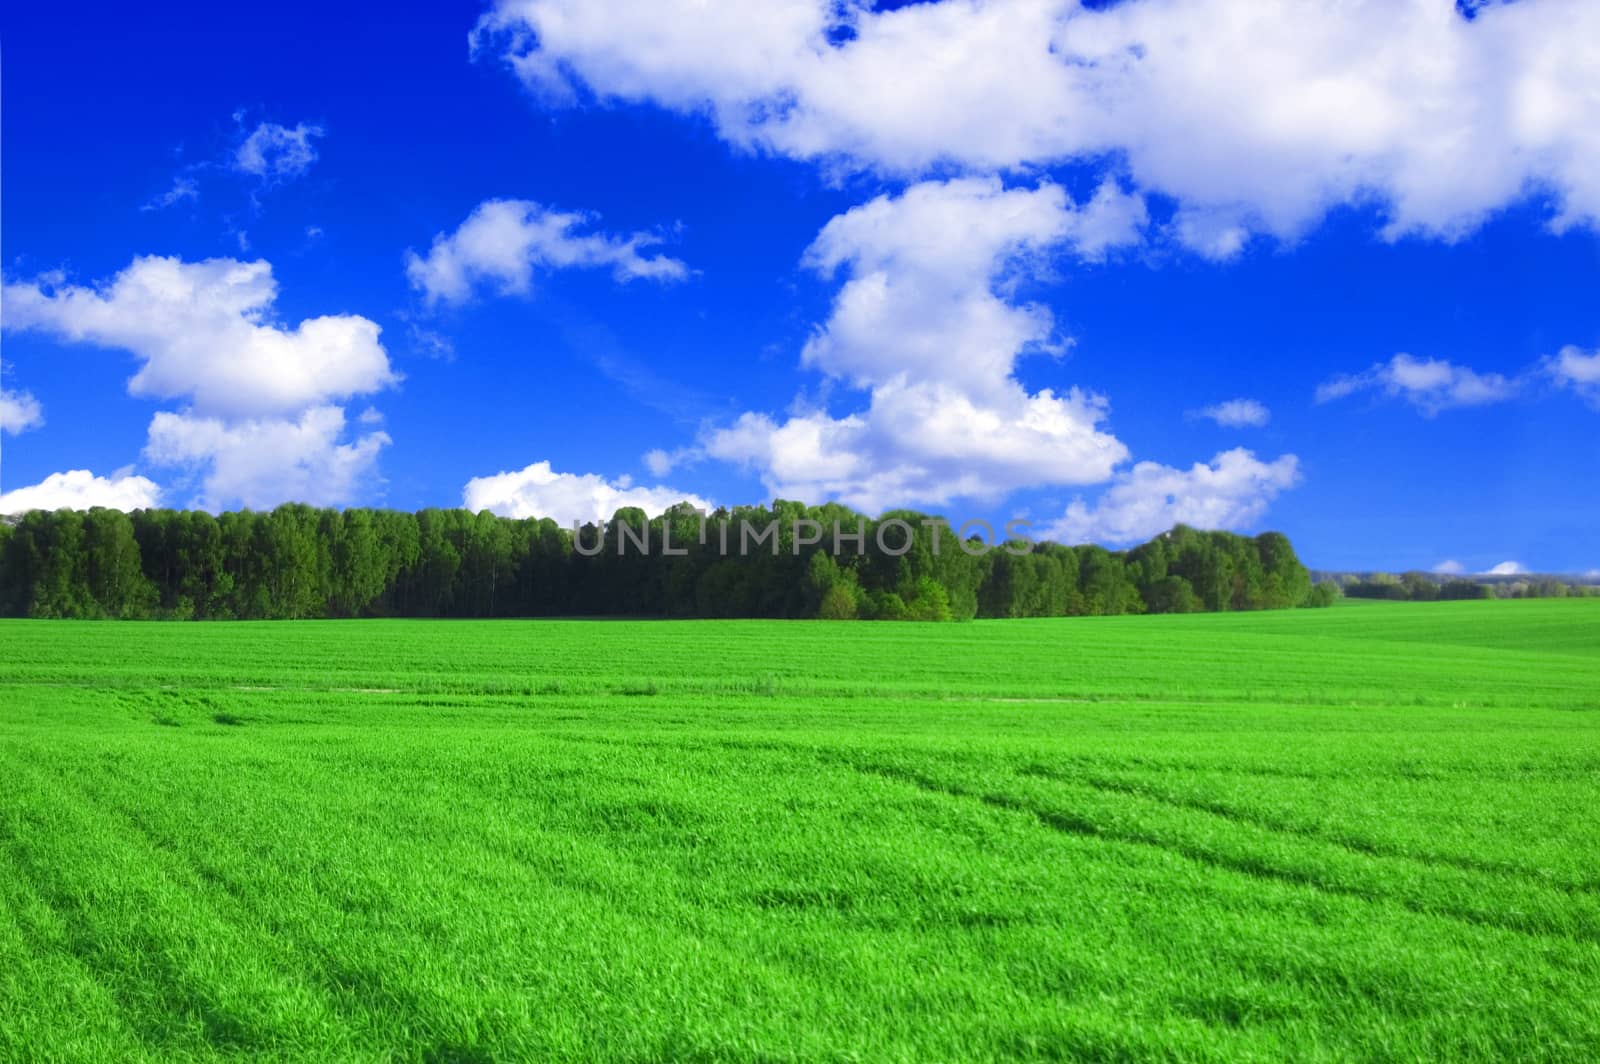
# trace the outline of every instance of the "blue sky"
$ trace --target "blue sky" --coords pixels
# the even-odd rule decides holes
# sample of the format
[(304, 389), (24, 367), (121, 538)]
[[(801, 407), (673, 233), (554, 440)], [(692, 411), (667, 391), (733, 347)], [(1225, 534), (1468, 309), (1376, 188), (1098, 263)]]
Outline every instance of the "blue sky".
[(1448, 2), (1256, 5), (1232, 0), (917, 4), (895, 11), (803, 0), (734, 5), (517, 0), (496, 5), (435, 4), (373, 16), (329, 4), (246, 9), (12, 6), (2, 20), (3, 509), (42, 505), (470, 505), (568, 520), (631, 503), (839, 498), (871, 512), (904, 504), (962, 519), (1027, 517), (1037, 533), (1125, 545), (1174, 523), (1287, 532), (1315, 567), (1588, 570), (1600, 567), (1599, 143), (1592, 116), (1600, 94), (1597, 7), (1561, 0), (1476, 5), (1467, 16)]

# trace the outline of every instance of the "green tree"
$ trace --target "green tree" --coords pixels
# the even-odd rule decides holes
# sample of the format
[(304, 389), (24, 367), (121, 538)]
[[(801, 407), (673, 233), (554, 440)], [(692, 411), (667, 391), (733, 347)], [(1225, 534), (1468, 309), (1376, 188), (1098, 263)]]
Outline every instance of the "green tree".
[(1315, 583), (1304, 601), (1303, 605), (1314, 608), (1328, 608), (1344, 596), (1338, 584), (1330, 580)]
[(1199, 611), (1202, 607), (1201, 600), (1187, 580), (1180, 576), (1170, 575), (1162, 578), (1147, 590), (1144, 595), (1148, 611), (1152, 613), (1187, 613)]
[(931, 577), (924, 576), (917, 583), (914, 596), (906, 605), (906, 618), (911, 620), (926, 621), (949, 621), (953, 619), (953, 613), (948, 594), (944, 586)]
[(83, 576), (88, 600), (92, 601), (94, 615), (123, 619), (145, 618), (149, 616), (157, 601), (158, 595), (155, 587), (145, 576), (132, 523), (125, 513), (114, 509), (94, 508), (83, 516)]
[[(565, 613), (753, 617), (834, 617), (952, 619), (1272, 608), (1310, 601), (1309, 576), (1285, 537), (1272, 532), (1253, 538), (1179, 527), (1125, 553), (1048, 543), (987, 550), (976, 539), (963, 544), (942, 520), (900, 510), (870, 522), (837, 503), (813, 508), (779, 499), (770, 506), (716, 512), (703, 530), (699, 513), (679, 504), (653, 520), (636, 507), (617, 511), (601, 539), (590, 530), (597, 551), (577, 550), (571, 533), (547, 519), (513, 519), (459, 510), (390, 511), (321, 509), (289, 503), (268, 513), (240, 511), (220, 515), (166, 510), (34, 513), (0, 522), (0, 612), (41, 617), (290, 618), (333, 616), (503, 616)], [(1399, 579), (1380, 575), (1352, 583), (1350, 594), (1402, 598), (1434, 594), (1436, 585), (1420, 573)], [(1578, 594), (1560, 581), (1543, 580), (1503, 586), (1507, 596)], [(1491, 595), (1489, 586), (1455, 580), (1436, 592), (1444, 598)], [(759, 542), (740, 534), (745, 524), (762, 532)]]
[(513, 541), (507, 523), (488, 510), (483, 510), (474, 517), (467, 529), (462, 554), (460, 580), (462, 591), (461, 602), (469, 616), (492, 617), (497, 615), (497, 608), (503, 587), (514, 586), (516, 560), (513, 551)]
[(1288, 538), (1281, 533), (1267, 532), (1256, 537), (1255, 544), (1265, 576), (1261, 606), (1265, 608), (1285, 608), (1302, 604), (1312, 589), (1310, 573), (1298, 558)]
[(418, 538), (418, 562), (413, 572), (411, 601), (414, 605), (414, 616), (449, 616), (454, 597), (456, 576), (461, 566), (461, 554), (449, 536), (452, 522), (449, 511), (426, 509), (417, 514)]
[(363, 615), (384, 592), (393, 576), (388, 556), (388, 545), (380, 539), (376, 515), (371, 510), (351, 509), (342, 514), (332, 513), (324, 524), (325, 534), (332, 536), (329, 613), (337, 616), (354, 617)]
[(274, 619), (299, 619), (326, 616), (331, 569), (331, 545), (327, 542), (321, 514), (304, 504), (286, 504), (276, 508), (256, 526), (256, 548), (259, 552), (266, 593), (264, 604), (265, 616)]
[(858, 609), (856, 593), (850, 584), (842, 581), (832, 585), (825, 593), (819, 606), (818, 617), (824, 620), (854, 620), (858, 615)]

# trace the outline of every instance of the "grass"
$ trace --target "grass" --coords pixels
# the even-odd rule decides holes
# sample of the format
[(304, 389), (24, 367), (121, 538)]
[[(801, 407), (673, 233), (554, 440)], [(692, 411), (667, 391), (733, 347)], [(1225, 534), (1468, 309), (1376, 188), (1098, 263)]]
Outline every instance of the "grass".
[(0, 1060), (829, 1061), (1440, 1059), (1600, 1059), (1600, 600), (1378, 606), (1271, 614), (892, 625), (732, 622), (353, 622), (189, 625), (0, 622)]

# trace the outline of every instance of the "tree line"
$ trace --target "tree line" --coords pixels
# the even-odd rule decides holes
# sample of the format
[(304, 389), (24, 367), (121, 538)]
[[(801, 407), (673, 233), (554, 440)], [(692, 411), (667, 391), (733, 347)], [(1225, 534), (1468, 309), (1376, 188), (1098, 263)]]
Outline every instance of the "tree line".
[[(1339, 590), (1329, 583), (1315, 585), (1285, 536), (1273, 532), (1251, 537), (1177, 527), (1130, 551), (1019, 540), (987, 545), (977, 536), (963, 540), (935, 518), (902, 509), (872, 520), (837, 504), (815, 507), (779, 500), (770, 507), (745, 507), (704, 516), (684, 504), (652, 519), (636, 508), (621, 509), (607, 522), (569, 530), (548, 519), (514, 519), (462, 510), (319, 509), (291, 503), (267, 512), (40, 510), (0, 522), (0, 615), (43, 618), (224, 619), (583, 616), (746, 617), (943, 621), (987, 617), (1034, 617), (1268, 609), (1330, 604)], [(726, 544), (751, 527), (765, 534), (752, 552), (730, 554)]]
[(1424, 573), (1413, 571), (1398, 576), (1380, 573), (1340, 580), (1343, 592), (1348, 597), (1414, 602), (1530, 598), (1600, 597), (1600, 586), (1572, 583), (1549, 577), (1490, 582), (1457, 577), (1437, 580)]

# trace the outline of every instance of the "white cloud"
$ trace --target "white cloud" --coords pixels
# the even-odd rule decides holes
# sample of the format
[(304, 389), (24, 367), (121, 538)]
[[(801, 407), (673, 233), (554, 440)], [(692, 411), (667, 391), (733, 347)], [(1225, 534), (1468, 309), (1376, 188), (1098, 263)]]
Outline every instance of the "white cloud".
[(303, 176), (319, 157), (311, 139), (326, 135), (322, 127), (301, 122), (292, 128), (270, 122), (261, 122), (240, 144), (234, 153), (233, 166), (241, 172), (270, 181)]
[[(301, 122), (292, 128), (270, 122), (262, 122), (247, 133), (243, 124), (245, 113), (241, 110), (234, 113), (234, 121), (239, 125), (237, 142), (219, 158), (190, 163), (174, 176), (171, 188), (149, 200), (139, 208), (146, 212), (163, 210), (185, 201), (199, 201), (201, 177), (220, 171), (231, 171), (257, 180), (248, 182), (255, 190), (304, 176), (319, 157), (312, 140), (326, 134), (321, 126)], [(249, 251), (247, 235), (230, 224), (227, 232), (236, 238), (242, 251)]]
[(1168, 230), (1171, 236), (1180, 244), (1208, 259), (1223, 260), (1233, 258), (1241, 252), (1250, 240), (1251, 231), (1247, 223), (1247, 213), (1243, 207), (1183, 206), (1175, 212)]
[(527, 200), (490, 200), (480, 204), (452, 234), (436, 234), (426, 258), (408, 250), (406, 272), (413, 287), (423, 292), (428, 302), (460, 303), (469, 299), (477, 283), (490, 283), (502, 293), (527, 293), (535, 270), (575, 267), (609, 267), (619, 282), (640, 278), (661, 281), (682, 280), (690, 273), (685, 263), (663, 255), (647, 257), (640, 252), (661, 242), (660, 238), (644, 233), (621, 236), (577, 232), (594, 218), (581, 212), (554, 211)]
[(1544, 362), (1546, 371), (1560, 386), (1569, 388), (1595, 407), (1600, 408), (1600, 351), (1586, 354), (1574, 345), (1565, 346), (1556, 356)]
[(1529, 570), (1520, 563), (1515, 561), (1505, 561), (1494, 566), (1481, 575), (1501, 576), (1522, 575), (1528, 574)]
[(548, 461), (538, 461), (519, 471), (474, 478), (464, 487), (464, 506), (475, 512), (488, 509), (502, 516), (517, 518), (550, 518), (563, 525), (608, 519), (621, 507), (639, 507), (654, 517), (673, 505), (682, 502), (710, 511), (713, 505), (697, 495), (664, 486), (637, 486), (625, 477), (610, 481), (596, 474), (572, 474), (553, 471)]
[(1591, 569), (1584, 574), (1586, 579), (1591, 579), (1600, 580), (1600, 569)]
[(144, 458), (157, 465), (184, 468), (201, 478), (194, 504), (212, 510), (236, 506), (264, 509), (289, 501), (328, 506), (344, 504), (370, 496), (377, 480), (375, 465), (380, 450), (391, 441), (387, 433), (376, 431), (345, 441), (345, 412), (337, 406), (316, 406), (293, 418), (266, 418), (237, 421), (168, 412), (156, 413), (150, 425)]
[(1338, 376), (1320, 385), (1316, 392), (1316, 402), (1322, 403), (1344, 398), (1361, 391), (1375, 389), (1392, 398), (1402, 398), (1430, 417), (1449, 408), (1489, 404), (1508, 400), (1517, 394), (1520, 386), (1518, 380), (1496, 373), (1480, 373), (1444, 360), (1420, 359), (1402, 353), (1359, 374)]
[(995, 500), (1019, 488), (1043, 484), (1087, 484), (1106, 480), (1129, 453), (1123, 444), (1100, 427), (1108, 412), (1104, 399), (1073, 389), (1060, 397), (1048, 389), (1030, 395), (1012, 381), (980, 399), (947, 384), (894, 382), (873, 388), (868, 410), (837, 419), (823, 412), (800, 413), (780, 422), (759, 413), (746, 413), (732, 425), (709, 433), (703, 442), (706, 455), (754, 470), (773, 495), (810, 501), (834, 498), (870, 513), (901, 505), (941, 505), (957, 498)]
[(0, 432), (15, 435), (43, 425), (43, 408), (30, 392), (0, 389)]
[(1442, 575), (1459, 575), (1465, 573), (1466, 569), (1464, 565), (1458, 561), (1454, 560), (1446, 560), (1433, 567), (1432, 572)]
[(1092, 507), (1080, 499), (1070, 504), (1062, 518), (1045, 531), (1045, 537), (1064, 543), (1100, 542), (1120, 544), (1146, 540), (1180, 523), (1204, 529), (1244, 530), (1259, 520), (1274, 497), (1299, 482), (1298, 458), (1288, 454), (1268, 463), (1258, 460), (1251, 451), (1240, 448), (1218, 454), (1210, 464), (1197, 463), (1187, 471), (1143, 461), (1119, 477)]
[(1194, 412), (1195, 416), (1212, 420), (1220, 426), (1230, 428), (1257, 427), (1265, 426), (1270, 420), (1270, 412), (1267, 407), (1258, 401), (1252, 399), (1238, 398), (1211, 405)]
[(412, 351), (423, 356), (445, 362), (455, 361), (456, 354), (454, 342), (443, 333), (411, 323), (408, 327), (408, 333), (411, 340)]
[(948, 0), (885, 11), (827, 0), (777, 0), (761, 4), (706, 4), (701, 0), (499, 0), (477, 26), (475, 50), (504, 58), (526, 83), (553, 101), (582, 99), (579, 90), (708, 116), (721, 135), (736, 145), (847, 167), (913, 176), (951, 165), (973, 171), (1009, 170), (1060, 161), (1114, 159), (1138, 185), (1177, 198), (1176, 236), (1209, 255), (1230, 255), (1253, 230), (1293, 238), (1335, 206), (1375, 204), (1387, 215), (1386, 236), (1417, 232), (1457, 237), (1503, 206), (1535, 194), (1548, 200), (1554, 225), (1593, 224), (1600, 211), (1600, 61), (1600, 6), (1586, 0), (1537, 0), (1479, 5), (1469, 22), (1446, 0), (1285, 0), (1133, 0), (1092, 11), (1076, 0)]
[(278, 289), (268, 261), (244, 262), (223, 258), (188, 263), (175, 258), (148, 256), (138, 258), (108, 281), (92, 287), (69, 285), (47, 278), (4, 285), (5, 328), (39, 330), (67, 340), (132, 351), (142, 362), (129, 384), (130, 394), (165, 399), (189, 399), (200, 414), (256, 417), (297, 411), (313, 404), (377, 391), (398, 381), (379, 339), (379, 326), (365, 317), (345, 314), (308, 318), (292, 328), (276, 323), (271, 316)]
[(64, 508), (84, 510), (97, 506), (128, 511), (153, 507), (158, 504), (161, 492), (157, 485), (146, 478), (119, 471), (108, 477), (97, 476), (88, 470), (73, 470), (50, 475), (38, 484), (0, 494), (0, 514), (17, 514), (33, 510), (52, 510)]
[(1030, 351), (1058, 351), (1052, 316), (1044, 306), (1020, 303), (1008, 294), (1063, 248), (1097, 260), (1112, 247), (1134, 241), (1145, 218), (1143, 204), (1108, 182), (1088, 203), (1075, 206), (1062, 189), (1045, 181), (1036, 188), (1005, 189), (997, 178), (920, 183), (898, 196), (883, 196), (830, 220), (806, 254), (804, 262), (826, 276), (847, 272), (829, 318), (804, 347), (803, 364), (870, 393), (866, 409), (837, 418), (821, 410), (800, 410), (782, 422), (757, 412), (703, 435), (703, 454), (753, 469), (774, 494), (811, 499), (836, 498), (868, 511), (909, 504), (940, 504), (959, 497), (997, 498), (1017, 488), (1039, 484), (1085, 484), (1105, 480), (1127, 456), (1127, 449), (1103, 428), (1107, 402), (1080, 390), (1027, 392), (1013, 375), (1016, 359)]
[(657, 447), (649, 451), (644, 455), (643, 459), (646, 466), (654, 476), (665, 476), (678, 464), (680, 457)]
[(831, 317), (806, 346), (801, 359), (807, 365), (863, 388), (884, 384), (900, 375), (937, 380), (980, 394), (1002, 391), (1020, 352), (1049, 343), (1054, 323), (1045, 306), (1013, 304), (996, 291), (1037, 270), (1049, 253), (1067, 246), (1083, 259), (1098, 260), (1112, 247), (1134, 243), (1145, 218), (1143, 202), (1107, 182), (1086, 205), (1076, 206), (1061, 187), (1045, 181), (1036, 188), (1005, 189), (998, 178), (919, 183), (897, 196), (881, 196), (830, 220), (805, 254), (805, 263), (829, 278), (842, 269), (851, 276), (835, 299)]
[(277, 290), (270, 263), (215, 259), (189, 263), (174, 258), (140, 257), (108, 281), (91, 287), (67, 285), (54, 276), (5, 285), (6, 328), (33, 328), (66, 340), (128, 350), (141, 361), (127, 388), (132, 395), (187, 401), (183, 411), (157, 413), (151, 422), (145, 454), (153, 463), (185, 469), (200, 481), (193, 503), (213, 509), (234, 505), (264, 508), (289, 500), (333, 506), (369, 495), (377, 456), (390, 437), (380, 431), (345, 440), (345, 413), (336, 401), (381, 390), (397, 382), (374, 321), (347, 314), (309, 318), (290, 328), (272, 319)]
[(199, 189), (197, 180), (191, 176), (180, 174), (174, 178), (173, 186), (166, 193), (156, 196), (140, 207), (141, 211), (152, 211), (165, 209), (185, 200), (199, 200)]

